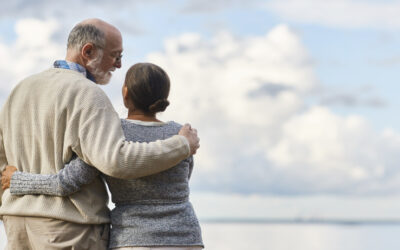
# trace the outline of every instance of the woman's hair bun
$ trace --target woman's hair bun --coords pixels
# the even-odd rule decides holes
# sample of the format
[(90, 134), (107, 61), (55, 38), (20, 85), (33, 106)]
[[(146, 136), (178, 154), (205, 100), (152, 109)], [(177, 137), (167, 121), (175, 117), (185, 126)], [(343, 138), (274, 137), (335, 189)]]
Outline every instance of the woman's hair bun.
[(149, 108), (148, 108), (150, 112), (155, 113), (165, 111), (165, 110), (169, 104), (169, 101), (166, 99), (160, 99), (156, 101), (156, 102), (149, 106)]

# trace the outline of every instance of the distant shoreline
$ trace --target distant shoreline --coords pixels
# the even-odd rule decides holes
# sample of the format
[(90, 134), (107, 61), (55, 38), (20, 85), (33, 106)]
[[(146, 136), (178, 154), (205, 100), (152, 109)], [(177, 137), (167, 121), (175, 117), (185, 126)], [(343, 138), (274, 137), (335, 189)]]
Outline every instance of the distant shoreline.
[(207, 219), (200, 219), (200, 223), (215, 224), (219, 224), (217, 223), (224, 224), (300, 224), (305, 225), (303, 224), (340, 225), (400, 225), (400, 219), (317, 219), (305, 219), (301, 218), (295, 219), (277, 219), (255, 218), (250, 219), (246, 218), (209, 218)]

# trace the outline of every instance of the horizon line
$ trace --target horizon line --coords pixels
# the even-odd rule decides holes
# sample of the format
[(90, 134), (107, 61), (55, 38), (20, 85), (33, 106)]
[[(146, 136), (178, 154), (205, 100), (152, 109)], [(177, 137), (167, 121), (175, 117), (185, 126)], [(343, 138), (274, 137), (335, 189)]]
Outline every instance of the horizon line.
[(227, 224), (231, 224), (235, 223), (240, 224), (315, 224), (338, 225), (400, 225), (400, 218), (384, 219), (349, 219), (345, 218), (341, 219), (317, 218), (199, 218), (200, 223), (208, 223), (212, 224), (216, 223)]

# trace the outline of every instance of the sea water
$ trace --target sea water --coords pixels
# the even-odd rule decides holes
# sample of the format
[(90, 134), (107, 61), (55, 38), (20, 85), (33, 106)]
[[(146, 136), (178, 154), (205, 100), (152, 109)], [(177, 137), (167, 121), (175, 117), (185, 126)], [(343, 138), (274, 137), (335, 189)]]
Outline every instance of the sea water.
[[(396, 250), (400, 249), (400, 224), (394, 224), (317, 224), (295, 223), (201, 223), (203, 238), (207, 250)], [(3, 225), (0, 222), (0, 250), (5, 249), (6, 239)]]
[(224, 223), (202, 224), (204, 241), (207, 249), (214, 250), (396, 250), (400, 249), (400, 225), (380, 224), (309, 224), (302, 223), (266, 224), (234, 223), (236, 224)]

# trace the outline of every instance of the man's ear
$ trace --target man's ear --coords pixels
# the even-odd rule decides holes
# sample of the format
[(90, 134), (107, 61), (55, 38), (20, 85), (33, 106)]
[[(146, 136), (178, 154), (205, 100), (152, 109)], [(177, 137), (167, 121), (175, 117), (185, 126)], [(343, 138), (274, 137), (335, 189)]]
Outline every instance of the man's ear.
[(81, 51), (81, 55), (84, 59), (88, 60), (93, 59), (93, 58), (95, 55), (95, 49), (96, 49), (94, 45), (91, 43), (87, 43), (82, 47)]

